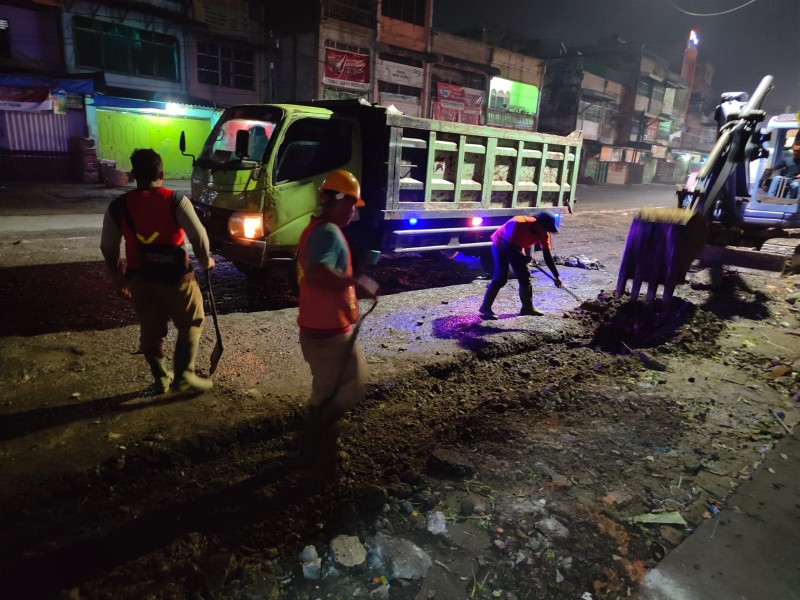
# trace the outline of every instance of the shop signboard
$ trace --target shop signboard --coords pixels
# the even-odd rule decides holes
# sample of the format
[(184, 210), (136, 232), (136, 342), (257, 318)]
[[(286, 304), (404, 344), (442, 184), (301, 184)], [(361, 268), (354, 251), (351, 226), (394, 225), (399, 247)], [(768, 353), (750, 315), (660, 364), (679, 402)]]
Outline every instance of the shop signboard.
[(480, 124), (485, 95), (483, 91), (441, 82), (437, 82), (437, 98), (432, 101), (432, 117), (439, 120), (473, 124)]
[(423, 88), (423, 83), (424, 77), (422, 68), (379, 59), (376, 62), (376, 67), (377, 77), (379, 80), (395, 84), (419, 88)]
[(49, 88), (43, 87), (20, 87), (0, 86), (0, 110), (11, 111), (47, 111), (52, 110), (53, 106)]
[(352, 52), (330, 48), (326, 48), (323, 76), (323, 84), (351, 90), (366, 91), (370, 90), (370, 77), (369, 56)]
[(382, 92), (380, 94), (380, 101), (381, 105), (386, 106), (392, 105), (405, 114), (411, 116), (420, 116), (420, 97), (401, 94)]

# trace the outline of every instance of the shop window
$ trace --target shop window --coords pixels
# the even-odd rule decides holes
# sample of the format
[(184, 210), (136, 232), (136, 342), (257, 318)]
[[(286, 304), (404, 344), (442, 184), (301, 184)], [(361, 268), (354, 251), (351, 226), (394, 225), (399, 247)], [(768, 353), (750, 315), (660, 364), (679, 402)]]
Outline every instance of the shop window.
[(5, 58), (11, 58), (11, 54), (9, 30), (9, 22), (4, 19), (0, 19), (0, 57)]
[(74, 16), (73, 21), (73, 34), (77, 66), (99, 69), (117, 73), (175, 81), (179, 80), (179, 59), (178, 42), (175, 37), (151, 31), (79, 16)]
[(205, 84), (239, 89), (254, 90), (255, 76), (255, 66), (254, 53), (249, 50), (216, 45), (208, 43), (198, 42), (197, 47), (198, 71), (198, 81)]
[(382, 14), (387, 17), (396, 19), (424, 27), (425, 21), (425, 0), (383, 0), (382, 5)]

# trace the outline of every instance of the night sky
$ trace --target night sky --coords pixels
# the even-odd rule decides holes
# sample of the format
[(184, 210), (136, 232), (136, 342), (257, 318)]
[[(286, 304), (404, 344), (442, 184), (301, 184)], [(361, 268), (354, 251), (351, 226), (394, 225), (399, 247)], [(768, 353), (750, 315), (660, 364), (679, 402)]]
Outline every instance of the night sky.
[[(763, 106), (770, 114), (783, 113), (789, 105), (792, 112), (800, 109), (800, 0), (747, 0), (434, 0), (434, 27), (454, 32), (482, 27), (509, 30), (533, 39), (559, 39), (569, 46), (594, 43), (598, 38), (609, 38), (616, 34), (629, 43), (637, 42), (656, 46), (686, 39), (690, 30), (695, 29), (700, 36), (699, 57), (707, 57), (715, 66), (714, 87), (718, 91), (753, 91), (763, 76), (769, 73), (775, 77), (775, 87)], [(676, 7), (695, 13), (710, 13), (727, 11), (746, 4), (742, 9), (719, 16), (696, 17), (683, 14)], [(679, 65), (671, 65), (674, 70), (679, 71)]]

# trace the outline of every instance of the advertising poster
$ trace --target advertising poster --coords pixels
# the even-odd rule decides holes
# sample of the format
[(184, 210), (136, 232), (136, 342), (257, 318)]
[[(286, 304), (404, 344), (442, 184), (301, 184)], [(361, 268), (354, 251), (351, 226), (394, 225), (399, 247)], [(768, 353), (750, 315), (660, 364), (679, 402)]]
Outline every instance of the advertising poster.
[(326, 48), (323, 76), (323, 84), (351, 90), (366, 91), (370, 90), (370, 77), (369, 56), (331, 48)]
[(432, 118), (445, 121), (473, 124), (480, 124), (485, 95), (483, 91), (445, 83), (437, 82), (437, 98), (432, 101)]
[(0, 110), (13, 111), (35, 111), (52, 110), (53, 106), (49, 88), (38, 87), (32, 88), (14, 87), (0, 86)]

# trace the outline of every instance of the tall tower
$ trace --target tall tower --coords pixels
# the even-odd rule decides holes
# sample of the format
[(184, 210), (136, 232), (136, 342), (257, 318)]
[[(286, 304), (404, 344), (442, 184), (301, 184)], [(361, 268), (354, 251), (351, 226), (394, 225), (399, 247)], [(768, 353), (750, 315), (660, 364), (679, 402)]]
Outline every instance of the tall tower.
[(680, 76), (686, 80), (690, 92), (694, 81), (698, 52), (697, 48), (699, 39), (695, 30), (691, 30), (688, 38), (686, 47), (683, 54), (683, 58)]

